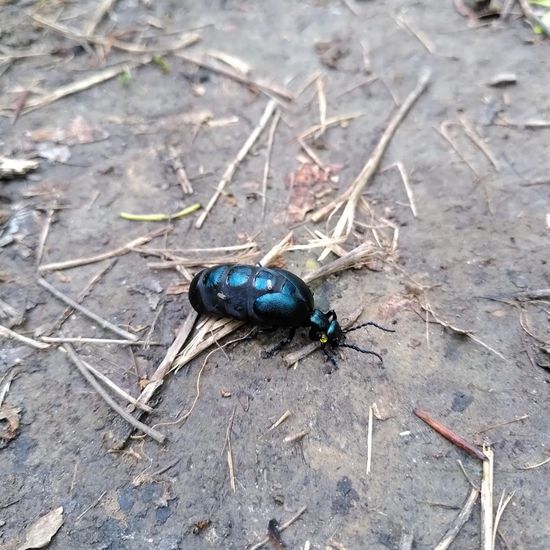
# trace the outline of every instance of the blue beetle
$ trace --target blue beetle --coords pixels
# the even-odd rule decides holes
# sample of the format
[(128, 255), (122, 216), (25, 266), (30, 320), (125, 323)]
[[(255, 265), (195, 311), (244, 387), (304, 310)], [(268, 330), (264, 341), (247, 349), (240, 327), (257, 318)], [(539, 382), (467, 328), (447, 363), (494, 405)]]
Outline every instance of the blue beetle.
[(345, 347), (376, 356), (382, 362), (382, 358), (378, 353), (345, 343), (346, 333), (368, 326), (373, 326), (388, 332), (395, 332), (371, 321), (345, 330), (338, 323), (336, 313), (332, 310), (325, 313), (314, 307), (313, 293), (305, 282), (293, 273), (283, 269), (249, 265), (225, 264), (205, 269), (196, 274), (190, 285), (189, 292), (190, 303), (197, 312), (242, 320), (261, 327), (290, 327), (288, 337), (265, 354), (270, 357), (291, 342), (298, 327), (309, 327), (309, 339), (320, 342), (325, 354), (336, 368), (334, 357), (326, 349), (327, 344), (332, 348)]

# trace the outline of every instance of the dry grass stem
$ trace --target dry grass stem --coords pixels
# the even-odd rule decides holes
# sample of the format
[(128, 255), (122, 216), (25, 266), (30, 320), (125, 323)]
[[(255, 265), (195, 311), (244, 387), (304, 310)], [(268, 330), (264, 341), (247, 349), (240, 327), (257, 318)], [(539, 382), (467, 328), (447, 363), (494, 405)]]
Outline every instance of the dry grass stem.
[(171, 167), (175, 174), (179, 184), (184, 194), (193, 194), (193, 188), (191, 183), (187, 175), (185, 168), (175, 147), (168, 147), (168, 153), (170, 157), (170, 163)]
[(227, 185), (232, 179), (239, 165), (247, 155), (265, 128), (276, 108), (277, 104), (274, 100), (270, 100), (267, 105), (258, 124), (254, 129), (239, 151), (236, 156), (226, 169), (220, 181), (214, 194), (211, 198), (206, 207), (195, 223), (195, 227), (200, 229), (204, 223), (208, 215), (221, 195)]
[(151, 377), (150, 382), (142, 391), (138, 399), (142, 403), (148, 403), (156, 390), (163, 384), (165, 376), (169, 373), (173, 362), (179, 352), (189, 337), (195, 323), (199, 314), (192, 309), (179, 329), (176, 338), (167, 351), (163, 359)]
[(442, 122), (437, 132), (450, 144), (452, 148), (458, 156), (470, 169), (474, 174), (478, 180), (482, 177), (480, 173), (477, 170), (469, 161), (459, 148), (455, 142), (454, 138), (450, 134), (449, 128), (457, 124), (456, 122), (447, 120)]
[(491, 448), (485, 448), (484, 453), (486, 458), (483, 462), (483, 471), (481, 487), (481, 546), (482, 550), (494, 550), (493, 543), (493, 486), (494, 464), (494, 454)]
[(525, 414), (521, 416), (513, 419), (496, 424), (488, 426), (474, 433), (477, 435), (481, 434), (499, 427), (507, 425), (525, 420), (529, 418), (529, 414)]
[(283, 87), (267, 80), (247, 76), (214, 62), (208, 60), (205, 56), (199, 57), (185, 53), (179, 52), (174, 55), (187, 62), (222, 75), (238, 82), (246, 86), (257, 89), (268, 95), (272, 95), (291, 102), (295, 98), (292, 93)]
[(466, 480), (472, 488), (477, 490), (479, 493), (480, 489), (479, 486), (472, 480), (465, 468), (461, 460), (459, 459), (458, 458), (457, 462)]
[(370, 405), (368, 411), (368, 416), (367, 439), (367, 456), (366, 471), (367, 475), (370, 475), (371, 471), (372, 447), (373, 418), (373, 407), (374, 406)]
[(415, 218), (417, 217), (417, 211), (413, 194), (408, 175), (402, 162), (398, 161), (390, 165), (380, 172), (388, 170), (395, 167), (399, 172), (406, 192), (409, 203), (410, 208), (412, 213)]
[(491, 163), (497, 172), (501, 169), (498, 161), (482, 138), (475, 130), (472, 126), (464, 117), (460, 117), (460, 122), (463, 128), (465, 133), (468, 137), (482, 152)]
[(435, 547), (435, 550), (446, 550), (450, 547), (463, 526), (468, 521), (479, 496), (479, 490), (472, 488), (465, 502), (458, 515), (448, 528), (445, 534)]
[[(110, 271), (117, 261), (117, 259), (113, 259), (110, 263), (103, 267), (95, 274), (91, 278), (87, 284), (77, 297), (77, 302), (80, 303), (86, 298), (97, 283), (108, 271)], [(60, 329), (63, 324), (70, 316), (75, 311), (70, 306), (65, 309), (57, 320), (44, 333), (51, 334), (55, 331)]]
[[(51, 104), (58, 100), (70, 95), (75, 94), (111, 79), (125, 72), (129, 69), (150, 63), (152, 58), (148, 57), (136, 62), (126, 62), (113, 66), (102, 69), (91, 75), (65, 85), (60, 86), (54, 90), (39, 97), (29, 99), (21, 112), (22, 115)], [(6, 113), (6, 108), (1, 111)]]
[(535, 469), (544, 465), (550, 462), (550, 457), (548, 457), (548, 458), (538, 463), (531, 465), (526, 465), (522, 467), (518, 467), (518, 469), (522, 470), (526, 470)]
[(133, 240), (118, 248), (94, 256), (46, 264), (39, 267), (39, 271), (43, 273), (49, 271), (63, 270), (99, 262), (108, 259), (126, 254), (132, 250), (149, 242), (153, 239), (166, 233), (169, 229), (167, 226), (156, 230), (148, 234)]
[[(288, 520), (280, 525), (279, 526), (279, 531), (281, 532), (285, 530), (289, 527), (303, 515), (307, 509), (307, 506), (304, 506), (292, 517)], [(257, 543), (250, 546), (247, 546), (248, 550), (258, 550), (270, 542), (269, 536), (267, 536)]]
[(282, 424), (285, 420), (289, 418), (292, 414), (290, 410), (288, 410), (283, 413), (283, 415), (269, 427), (268, 431), (272, 431), (273, 430)]
[(101, 0), (100, 4), (96, 8), (93, 15), (86, 23), (83, 30), (84, 35), (88, 36), (93, 34), (95, 30), (102, 20), (113, 7), (117, 0)]
[(98, 323), (101, 327), (112, 331), (121, 336), (126, 340), (137, 341), (139, 337), (122, 329), (99, 316), (58, 290), (42, 278), (38, 278), (38, 284), (47, 290), (57, 298), (70, 306), (74, 309)]
[[(402, 104), (392, 116), (388, 125), (384, 131), (372, 154), (359, 174), (352, 183), (346, 192), (333, 202), (341, 201), (340, 204), (347, 201), (342, 214), (339, 219), (332, 233), (332, 237), (336, 238), (345, 235), (349, 235), (352, 229), (357, 205), (365, 188), (371, 181), (377, 169), (389, 143), (392, 137), (410, 109), (427, 88), (430, 78), (430, 71), (425, 71), (421, 75), (415, 87)], [(327, 249), (321, 254), (320, 261), (331, 252)]]
[(275, 113), (269, 130), (265, 164), (264, 167), (264, 171), (262, 181), (262, 219), (264, 219), (265, 215), (267, 199), (267, 185), (270, 173), (270, 167), (275, 133), (280, 119), (280, 113), (278, 109)]
[(99, 380), (105, 384), (112, 392), (136, 407), (145, 412), (153, 412), (152, 408), (140, 402), (124, 390), (117, 385), (110, 379), (87, 362), (81, 359), (83, 365)]
[(320, 77), (316, 81), (317, 92), (319, 109), (319, 124), (320, 128), (316, 135), (317, 138), (321, 137), (324, 133), (326, 128), (327, 112), (327, 101), (325, 92), (324, 87), (324, 78)]
[[(346, 114), (333, 116), (325, 119), (324, 130), (343, 123), (349, 122), (355, 119), (366, 115), (367, 113), (363, 111)], [(306, 140), (310, 137), (317, 134), (323, 127), (319, 124), (315, 124), (300, 134), (297, 138), (299, 140)]]
[(515, 493), (515, 489), (505, 499), (505, 492), (502, 493), (497, 509), (495, 516), (493, 530), (493, 536), (492, 545), (493, 549), (495, 548), (497, 532), (498, 532), (498, 527), (503, 514), (506, 508), (513, 497)]
[(430, 54), (434, 55), (436, 51), (435, 47), (432, 42), (429, 38), (425, 33), (414, 28), (404, 17), (402, 13), (394, 15), (393, 18), (398, 26), (407, 31), (416, 38), (419, 42)]
[(87, 369), (70, 344), (65, 344), (59, 349), (64, 349), (68, 356), (88, 382), (102, 398), (115, 412), (135, 428), (141, 431), (159, 443), (164, 443), (165, 437), (163, 434), (142, 423), (122, 408), (110, 397), (99, 383)]
[(235, 414), (237, 406), (235, 406), (231, 415), (226, 434), (225, 446), (227, 450), (227, 459), (231, 489), (234, 494), (236, 492), (236, 488), (234, 468), (231, 441), (231, 433)]
[(520, 325), (524, 332), (537, 341), (545, 346), (550, 346), (550, 341), (547, 341), (540, 337), (536, 335), (531, 331), (527, 325), (526, 312), (521, 308), (519, 319)]
[(216, 59), (227, 65), (241, 74), (245, 75), (251, 72), (251, 66), (247, 63), (241, 59), (236, 56), (227, 53), (222, 51), (211, 49), (206, 52), (207, 55)]
[(196, 33), (190, 33), (186, 34), (178, 40), (171, 44), (162, 45), (150, 47), (119, 40), (113, 37), (107, 37), (80, 33), (57, 23), (46, 19), (34, 13), (31, 17), (35, 22), (44, 27), (65, 37), (80, 43), (92, 43), (136, 54), (161, 53), (167, 53), (183, 49), (192, 45), (201, 40), (201, 36)]
[(87, 513), (96, 506), (98, 505), (107, 492), (106, 490), (101, 493), (101, 494), (95, 502), (89, 506), (75, 519), (75, 523), (78, 523), (84, 516)]
[(54, 210), (50, 209), (47, 212), (45, 221), (41, 232), (39, 238), (36, 254), (36, 265), (39, 266), (41, 262), (47, 238), (53, 218), (54, 214)]
[[(41, 341), (48, 343), (73, 343), (107, 345), (147, 345), (146, 341), (119, 339), (87, 338), (89, 337), (55, 337), (41, 336)], [(157, 343), (150, 343), (149, 341), (148, 345), (161, 345)]]
[(0, 336), (2, 336), (9, 339), (13, 339), (37, 349), (46, 349), (50, 347), (50, 344), (40, 342), (22, 335), (0, 324)]
[(502, 354), (475, 336), (471, 331), (465, 330), (452, 325), (449, 323), (444, 321), (440, 318), (434, 313), (433, 309), (429, 303), (421, 303), (420, 306), (426, 313), (430, 313), (434, 319), (436, 323), (458, 334), (468, 337), (475, 342), (504, 360), (507, 360)]
[(298, 142), (306, 154), (321, 170), (326, 171), (326, 168), (324, 164), (315, 152), (305, 141), (298, 137)]

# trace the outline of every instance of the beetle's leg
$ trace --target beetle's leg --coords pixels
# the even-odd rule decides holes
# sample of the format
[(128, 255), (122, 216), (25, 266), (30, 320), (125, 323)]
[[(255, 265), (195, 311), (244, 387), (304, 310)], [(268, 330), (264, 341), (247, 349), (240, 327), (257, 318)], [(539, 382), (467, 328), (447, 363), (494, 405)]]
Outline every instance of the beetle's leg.
[(271, 349), (262, 353), (262, 356), (265, 358), (271, 357), (275, 355), (283, 348), (289, 344), (293, 339), (295, 335), (296, 331), (296, 327), (292, 327), (287, 337), (276, 345)]
[(338, 369), (338, 366), (334, 357), (333, 354), (331, 354), (326, 346), (322, 346), (322, 350), (327, 359), (332, 363), (332, 367), (334, 367), (327, 370), (327, 374), (331, 374), (336, 370)]
[(328, 316), (329, 321), (336, 320), (337, 320), (337, 316), (334, 310), (329, 310), (326, 314), (327, 318)]

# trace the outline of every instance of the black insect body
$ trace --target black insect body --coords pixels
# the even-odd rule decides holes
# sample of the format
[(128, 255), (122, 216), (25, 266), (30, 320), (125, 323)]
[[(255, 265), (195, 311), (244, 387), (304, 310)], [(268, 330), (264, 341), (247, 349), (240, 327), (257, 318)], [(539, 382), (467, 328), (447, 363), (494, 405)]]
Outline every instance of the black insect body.
[(367, 326), (373, 326), (388, 332), (395, 332), (380, 326), (373, 322), (368, 322), (345, 330), (340, 327), (335, 312), (331, 310), (326, 313), (314, 308), (313, 294), (307, 284), (300, 278), (288, 271), (277, 268), (267, 268), (259, 266), (225, 264), (202, 270), (193, 278), (189, 290), (189, 300), (194, 309), (200, 313), (210, 314), (242, 320), (261, 327), (290, 327), (290, 331), (286, 339), (281, 342), (268, 352), (269, 357), (291, 342), (298, 327), (310, 327), (309, 335), (310, 339), (321, 343), (323, 350), (335, 367), (336, 362), (326, 347), (327, 343), (331, 348), (345, 347), (376, 356), (382, 361), (381, 357), (378, 353), (345, 343), (346, 333)]

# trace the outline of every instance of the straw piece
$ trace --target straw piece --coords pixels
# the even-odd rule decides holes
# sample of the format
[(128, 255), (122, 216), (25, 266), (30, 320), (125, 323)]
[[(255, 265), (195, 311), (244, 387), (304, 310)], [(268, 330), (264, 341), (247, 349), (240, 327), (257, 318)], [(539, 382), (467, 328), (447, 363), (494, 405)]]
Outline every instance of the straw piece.
[(10, 339), (14, 339), (37, 349), (46, 349), (50, 347), (50, 345), (46, 343), (40, 342), (24, 336), (0, 324), (0, 335)]
[(87, 369), (73, 348), (70, 344), (64, 344), (61, 349), (63, 349), (67, 352), (68, 356), (78, 369), (82, 375), (104, 400), (107, 404), (125, 420), (135, 428), (141, 431), (152, 438), (159, 443), (163, 443), (166, 438), (163, 434), (142, 423), (119, 406), (106, 392), (95, 378)]
[(139, 337), (122, 329), (99, 316), (58, 290), (42, 278), (38, 278), (38, 284), (47, 290), (57, 298), (96, 322), (103, 328), (110, 330), (121, 336), (126, 340), (137, 341)]

